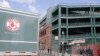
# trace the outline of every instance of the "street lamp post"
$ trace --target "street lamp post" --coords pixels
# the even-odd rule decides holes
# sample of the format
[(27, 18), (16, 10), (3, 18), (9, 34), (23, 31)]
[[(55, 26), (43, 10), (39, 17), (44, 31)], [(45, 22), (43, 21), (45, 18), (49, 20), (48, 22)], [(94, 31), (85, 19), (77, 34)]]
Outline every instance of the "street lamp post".
[[(55, 36), (55, 40), (57, 43), (59, 39), (58, 36)], [(54, 55), (57, 55), (57, 51), (56, 54), (54, 51)], [(55, 47), (55, 49), (56, 49), (56, 48)]]
[[(65, 53), (64, 48), (64, 41), (62, 40), (62, 56), (64, 56)], [(65, 37), (64, 36), (64, 31), (61, 32), (62, 36), (61, 35), (62, 39)]]

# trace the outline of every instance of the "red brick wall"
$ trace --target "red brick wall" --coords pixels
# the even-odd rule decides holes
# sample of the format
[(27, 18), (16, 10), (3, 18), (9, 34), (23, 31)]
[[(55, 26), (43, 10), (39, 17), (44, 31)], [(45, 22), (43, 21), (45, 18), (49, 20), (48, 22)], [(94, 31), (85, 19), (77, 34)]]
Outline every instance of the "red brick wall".
[(94, 56), (100, 56), (98, 54), (98, 50), (100, 50), (100, 44), (91, 44), (93, 45), (89, 45), (93, 51)]
[[(42, 29), (40, 29), (39, 36), (39, 41), (40, 45), (42, 43), (44, 43), (44, 48), (45, 46), (44, 50), (47, 50), (49, 48), (50, 50), (51, 46), (51, 38), (50, 40), (51, 36), (50, 34), (51, 28), (52, 27), (48, 24), (49, 25), (44, 25), (46, 26), (42, 27)], [(43, 33), (44, 31), (44, 35)], [(40, 46), (39, 45), (39, 47), (40, 47)]]
[(92, 45), (82, 46), (78, 46), (80, 47), (74, 46), (72, 48), (72, 52), (73, 54), (77, 54), (77, 48), (83, 49), (82, 48), (84, 49), (88, 47), (91, 47), (89, 48), (93, 51), (93, 55), (96, 56), (100, 56), (98, 54), (98, 50), (100, 50), (100, 44), (90, 44)]

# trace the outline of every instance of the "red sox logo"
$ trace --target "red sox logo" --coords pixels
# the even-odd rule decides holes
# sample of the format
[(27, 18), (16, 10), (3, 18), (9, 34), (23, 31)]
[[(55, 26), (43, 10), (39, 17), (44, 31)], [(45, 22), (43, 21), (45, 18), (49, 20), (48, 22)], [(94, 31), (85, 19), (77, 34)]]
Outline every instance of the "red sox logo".
[(6, 23), (6, 26), (9, 31), (17, 31), (19, 29), (20, 25), (19, 21), (14, 18), (10, 18), (12, 19), (8, 19)]

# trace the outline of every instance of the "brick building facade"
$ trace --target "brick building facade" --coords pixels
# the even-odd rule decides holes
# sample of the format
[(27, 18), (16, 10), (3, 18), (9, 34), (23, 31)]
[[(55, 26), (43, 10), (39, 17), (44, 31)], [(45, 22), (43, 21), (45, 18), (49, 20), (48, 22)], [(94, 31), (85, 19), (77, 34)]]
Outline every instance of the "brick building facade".
[(39, 35), (40, 33), (39, 37), (40, 35), (39, 40), (39, 46), (41, 50), (46, 50), (51, 49), (51, 45), (50, 41), (51, 43), (50, 36), (51, 36), (50, 33), (50, 27), (51, 29), (50, 25), (46, 25), (41, 29), (40, 30)]
[(45, 51), (51, 50), (51, 33), (50, 35), (51, 30), (51, 26), (49, 22), (49, 20), (47, 20), (47, 15), (43, 17), (43, 20), (42, 18), (40, 22), (40, 26), (39, 39), (39, 49)]

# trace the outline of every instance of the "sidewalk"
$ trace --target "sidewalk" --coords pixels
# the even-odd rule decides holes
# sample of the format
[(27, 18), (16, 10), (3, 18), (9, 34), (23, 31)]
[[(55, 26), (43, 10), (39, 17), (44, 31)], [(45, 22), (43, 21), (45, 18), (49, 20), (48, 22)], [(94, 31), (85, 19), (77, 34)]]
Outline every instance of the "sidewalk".
[[(81, 55), (71, 54), (65, 53), (64, 56), (83, 56)], [(62, 56), (62, 53), (55, 53), (55, 55), (53, 56)]]
[(53, 56), (51, 55), (47, 52), (48, 51), (43, 50), (39, 50), (39, 56)]
[[(55, 53), (55, 55), (52, 55), (47, 52), (48, 51), (43, 50), (39, 50), (39, 56), (62, 56), (62, 53)], [(73, 55), (66, 53), (65, 52), (64, 56), (83, 56), (81, 55), (77, 55), (73, 54)]]

